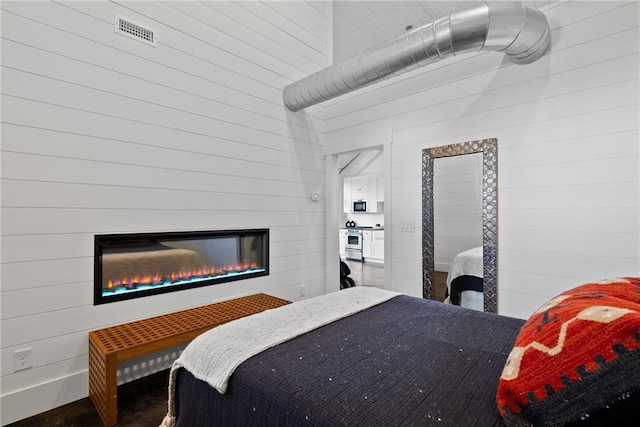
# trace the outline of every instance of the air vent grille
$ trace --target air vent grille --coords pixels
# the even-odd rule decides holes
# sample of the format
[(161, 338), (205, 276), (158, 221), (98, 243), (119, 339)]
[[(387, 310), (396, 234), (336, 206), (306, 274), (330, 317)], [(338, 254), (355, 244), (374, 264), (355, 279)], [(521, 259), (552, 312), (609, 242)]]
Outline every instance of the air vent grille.
[(156, 46), (156, 40), (154, 31), (130, 20), (116, 15), (115, 20), (116, 31), (121, 34), (126, 36), (143, 42), (151, 45)]

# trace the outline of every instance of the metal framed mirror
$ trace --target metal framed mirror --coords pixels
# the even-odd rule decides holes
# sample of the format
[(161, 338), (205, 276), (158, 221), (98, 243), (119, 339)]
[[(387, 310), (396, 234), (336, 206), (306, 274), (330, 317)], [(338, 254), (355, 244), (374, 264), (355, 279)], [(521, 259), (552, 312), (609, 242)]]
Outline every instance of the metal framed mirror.
[(434, 159), (478, 153), (482, 153), (482, 240), (483, 280), (483, 303), (485, 312), (497, 313), (497, 237), (497, 139), (493, 138), (427, 148), (422, 151), (422, 245), (423, 297), (431, 299), (434, 291), (434, 279), (435, 275), (434, 266), (435, 253), (434, 246)]

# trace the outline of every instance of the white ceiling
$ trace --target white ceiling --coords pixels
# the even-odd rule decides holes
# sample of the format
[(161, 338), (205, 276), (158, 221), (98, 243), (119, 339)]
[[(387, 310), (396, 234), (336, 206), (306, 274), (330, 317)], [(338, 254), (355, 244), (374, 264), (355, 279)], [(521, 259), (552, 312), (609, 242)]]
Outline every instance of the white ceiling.
[(341, 176), (346, 177), (364, 175), (384, 175), (383, 153), (382, 149), (375, 148), (373, 149), (369, 149), (358, 153), (354, 152), (340, 154), (338, 157), (338, 166), (341, 171)]
[[(334, 0), (333, 7), (334, 11), (333, 26), (334, 63), (340, 62), (369, 48), (380, 44), (403, 33), (409, 24), (416, 28), (448, 15), (451, 11), (471, 7), (483, 2), (475, 0), (466, 1), (398, 0), (375, 1), (361, 0)], [(380, 150), (363, 151), (358, 157), (355, 153), (346, 153), (339, 156), (337, 165), (341, 168), (346, 167), (341, 176), (350, 176), (373, 173), (377, 173), (382, 164)], [(525, 6), (538, 9), (560, 0), (534, 0), (532, 1), (521, 1)], [(520, 1), (518, 0), (498, 0), (502, 1)]]
[[(407, 0), (365, 1), (359, 0), (335, 0), (333, 4), (333, 62), (338, 63), (371, 47), (376, 46), (403, 33), (409, 24), (416, 28), (448, 15), (451, 11), (471, 7), (481, 2), (472, 0), (468, 1), (459, 0), (451, 1), (421, 0), (423, 1)], [(538, 9), (559, 0), (533, 0), (531, 1), (521, 1), (525, 6)], [(504, 1), (520, 1), (518, 0), (500, 0)]]

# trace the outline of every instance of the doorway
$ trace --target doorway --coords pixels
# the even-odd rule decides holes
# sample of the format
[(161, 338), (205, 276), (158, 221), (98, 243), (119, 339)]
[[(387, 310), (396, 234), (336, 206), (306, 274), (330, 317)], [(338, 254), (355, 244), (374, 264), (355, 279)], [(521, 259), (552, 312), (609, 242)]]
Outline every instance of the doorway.
[[(331, 263), (338, 257), (348, 265), (351, 271), (350, 277), (356, 281), (357, 286), (371, 286), (390, 289), (390, 206), (390, 142), (386, 141), (382, 144), (366, 146), (361, 145), (350, 150), (352, 144), (341, 144), (342, 150), (327, 154), (327, 187), (330, 193), (331, 202), (327, 204), (327, 271), (328, 283), (333, 283)], [(345, 252), (348, 232), (355, 230), (362, 234), (363, 245), (361, 257), (352, 253), (347, 257)], [(360, 202), (365, 201), (367, 205), (367, 211), (353, 211), (353, 200)]]

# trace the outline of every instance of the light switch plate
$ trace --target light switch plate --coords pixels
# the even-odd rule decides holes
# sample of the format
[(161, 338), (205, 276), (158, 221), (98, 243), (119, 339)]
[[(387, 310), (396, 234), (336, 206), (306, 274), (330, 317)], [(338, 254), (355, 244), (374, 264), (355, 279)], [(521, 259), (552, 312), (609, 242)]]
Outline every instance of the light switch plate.
[(415, 230), (415, 221), (413, 220), (402, 220), (404, 221), (400, 221), (400, 231), (405, 232), (414, 232)]

